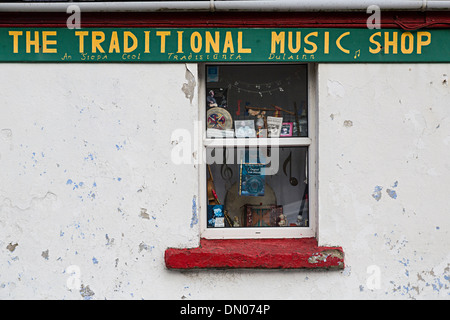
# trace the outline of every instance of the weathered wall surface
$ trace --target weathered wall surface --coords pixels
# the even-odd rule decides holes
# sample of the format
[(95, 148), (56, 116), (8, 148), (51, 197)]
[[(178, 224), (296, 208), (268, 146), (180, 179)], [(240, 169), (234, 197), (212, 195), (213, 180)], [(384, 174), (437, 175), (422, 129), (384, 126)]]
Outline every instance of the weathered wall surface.
[[(450, 253), (448, 245), (450, 238), (450, 199), (447, 193), (450, 181), (450, 87), (448, 83), (449, 64), (342, 64), (338, 65), (320, 65), (319, 70), (319, 137), (320, 243), (338, 243), (344, 247), (350, 279), (349, 284), (359, 283), (360, 294), (350, 293), (354, 297), (370, 296), (384, 298), (450, 298)], [(378, 269), (380, 273), (379, 290), (369, 290), (371, 281), (364, 283)]]
[(449, 298), (450, 254), (448, 250), (450, 201), (446, 192), (450, 179), (450, 120), (449, 65), (363, 65), (319, 65), (319, 243), (342, 246), (346, 254), (346, 268), (342, 271), (244, 271), (240, 270), (179, 272), (165, 270), (163, 256), (166, 247), (188, 247), (198, 245), (198, 169), (196, 165), (173, 165), (170, 156), (175, 145), (182, 141), (170, 139), (173, 129), (184, 128), (193, 133), (198, 115), (197, 65), (119, 64), (3, 64), (0, 73), (1, 94), (0, 101), (0, 299), (305, 299), (338, 298), (359, 299), (372, 298), (405, 299)]
[[(167, 246), (194, 245), (198, 244), (198, 230), (191, 226), (193, 202), (197, 193), (197, 172), (194, 166), (174, 166), (169, 159), (173, 144), (170, 139), (173, 128), (185, 128), (191, 130), (197, 115), (197, 96), (190, 102), (181, 88), (189, 83), (185, 65), (152, 65), (108, 64), (84, 65), (2, 64), (0, 81), (2, 89), (0, 125), (1, 130), (0, 151), (0, 298), (51, 298), (60, 299), (97, 298), (145, 298), (171, 295), (169, 278), (161, 280), (164, 275), (163, 253)], [(78, 277), (81, 281), (82, 291), (68, 289)], [(189, 68), (196, 78), (197, 67), (190, 64)]]

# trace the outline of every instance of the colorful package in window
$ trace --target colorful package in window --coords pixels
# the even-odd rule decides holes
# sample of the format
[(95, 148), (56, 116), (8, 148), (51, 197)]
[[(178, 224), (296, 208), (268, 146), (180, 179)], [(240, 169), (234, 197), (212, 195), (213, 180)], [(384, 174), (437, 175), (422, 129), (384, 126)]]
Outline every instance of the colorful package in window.
[(264, 164), (256, 163), (245, 163), (240, 165), (240, 182), (239, 195), (246, 196), (264, 196), (265, 190), (265, 185)]
[(262, 206), (246, 205), (244, 212), (244, 221), (245, 227), (274, 227), (278, 226), (278, 222), (280, 221), (280, 217), (283, 213), (283, 207), (275, 205), (266, 206)]
[(225, 227), (224, 206), (222, 205), (208, 205), (207, 208), (207, 226), (210, 228), (216, 228)]

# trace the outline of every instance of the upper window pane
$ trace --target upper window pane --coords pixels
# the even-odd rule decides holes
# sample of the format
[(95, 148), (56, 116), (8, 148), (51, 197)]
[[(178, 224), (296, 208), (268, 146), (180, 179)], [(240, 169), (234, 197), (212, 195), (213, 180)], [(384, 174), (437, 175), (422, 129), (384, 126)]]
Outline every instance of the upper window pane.
[(207, 137), (278, 137), (282, 138), (295, 137), (308, 137), (307, 66), (296, 64), (256, 65), (208, 65), (206, 71), (207, 82), (206, 89), (206, 117)]

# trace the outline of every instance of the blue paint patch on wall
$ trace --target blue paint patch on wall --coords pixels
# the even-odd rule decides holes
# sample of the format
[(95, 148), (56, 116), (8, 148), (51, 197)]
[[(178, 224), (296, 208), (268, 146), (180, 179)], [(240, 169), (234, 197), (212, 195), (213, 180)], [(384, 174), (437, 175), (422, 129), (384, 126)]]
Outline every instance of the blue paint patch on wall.
[(389, 189), (386, 190), (386, 191), (389, 196), (393, 199), (396, 199), (397, 198), (397, 194), (395, 190)]
[(66, 185), (72, 185), (73, 183), (73, 189), (71, 190), (79, 189), (77, 188), (82, 187), (84, 186), (84, 182), (82, 182), (82, 181), (78, 183), (78, 184), (73, 181), (72, 179), (68, 179), (66, 182)]
[(126, 143), (126, 139), (122, 144), (116, 144), (115, 146), (117, 150), (118, 151), (124, 149), (124, 145), (126, 145), (127, 141)]
[(194, 195), (192, 202), (192, 215), (190, 227), (193, 228), (194, 225), (198, 224), (197, 203), (196, 205), (196, 196)]
[(410, 262), (409, 259), (402, 258), (404, 259), (400, 260), (399, 259), (399, 263), (403, 264), (404, 266), (408, 266)]
[(96, 196), (96, 194), (92, 191), (90, 191), (87, 196), (89, 198), (92, 200), (94, 200)]
[(87, 155), (88, 156), (83, 159), (86, 160), (92, 160), (93, 161), (95, 157), (94, 156), (92, 153), (90, 153)]
[[(397, 199), (397, 192), (394, 190), (392, 190), (398, 186), (398, 181), (395, 181), (391, 188), (387, 189), (386, 188), (386, 193), (388, 194), (390, 198), (395, 199)], [(378, 186), (375, 186), (372, 196), (376, 201), (380, 201), (382, 194), (381, 192), (383, 188), (384, 187), (376, 185)]]
[[(386, 189), (387, 194), (393, 199), (396, 199), (397, 198), (397, 194), (395, 190), (391, 189)], [(395, 181), (395, 182), (392, 187), (392, 188), (396, 188), (398, 185), (398, 181)]]
[(375, 186), (374, 191), (372, 194), (372, 197), (377, 201), (378, 201), (381, 199), (382, 193), (381, 195), (381, 190), (384, 189), (380, 186)]

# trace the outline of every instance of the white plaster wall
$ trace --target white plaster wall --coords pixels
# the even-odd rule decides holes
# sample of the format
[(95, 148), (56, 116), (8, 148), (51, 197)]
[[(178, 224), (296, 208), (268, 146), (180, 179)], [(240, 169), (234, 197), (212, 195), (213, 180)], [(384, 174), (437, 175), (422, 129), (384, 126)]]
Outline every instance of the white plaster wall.
[[(182, 127), (192, 132), (198, 116), (198, 82), (196, 64), (2, 64), (0, 71), (0, 249), (0, 299), (309, 299), (336, 298), (359, 299), (371, 298), (406, 299), (449, 298), (449, 198), (446, 191), (449, 185), (450, 102), (446, 74), (450, 74), (449, 65), (328, 64), (319, 66), (319, 176), (320, 244), (342, 245), (346, 254), (346, 269), (341, 271), (244, 271), (240, 270), (179, 272), (165, 270), (163, 255), (166, 247), (189, 247), (198, 245), (198, 170), (195, 164), (174, 166), (170, 158), (171, 150), (181, 141), (171, 139), (172, 130)], [(380, 283), (372, 282), (372, 267), (378, 268)], [(191, 102), (185, 94), (194, 82), (195, 95)], [(382, 188), (378, 202), (372, 195), (377, 186)], [(396, 191), (396, 199), (388, 195), (387, 190)], [(78, 278), (81, 290), (75, 289)]]
[[(448, 194), (450, 183), (450, 89), (448, 82), (450, 64), (349, 64), (329, 65), (319, 65), (319, 234), (320, 244), (339, 244), (344, 248), (349, 279), (346, 296), (357, 297), (369, 296), (383, 298), (450, 298), (450, 252), (448, 244), (450, 239), (450, 198)], [(376, 270), (380, 271), (380, 289), (370, 290), (373, 285), (371, 276)]]
[[(0, 74), (2, 93), (0, 100), (0, 255), (0, 298), (76, 299), (81, 298), (137, 298), (170, 295), (170, 282), (158, 280), (164, 269), (163, 254), (166, 247), (198, 244), (198, 230), (191, 226), (193, 201), (197, 198), (197, 172), (194, 166), (173, 166), (169, 158), (172, 149), (171, 134), (174, 128), (185, 128), (191, 130), (197, 115), (197, 96), (190, 102), (182, 90), (183, 84), (188, 84), (186, 67), (197, 77), (196, 65), (66, 64), (2, 64)], [(84, 291), (69, 290), (66, 282), (79, 276)], [(7, 248), (11, 244), (18, 244), (13, 251)]]

